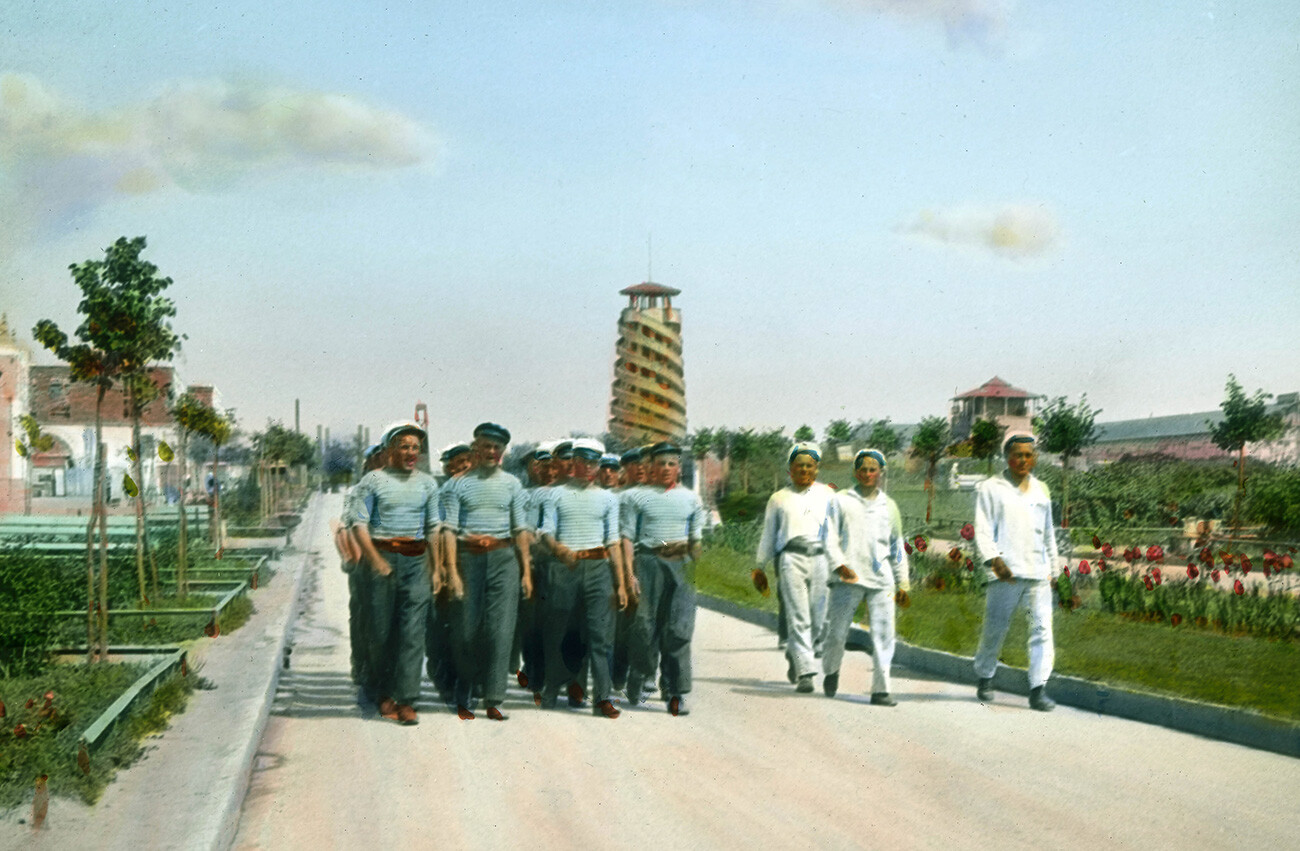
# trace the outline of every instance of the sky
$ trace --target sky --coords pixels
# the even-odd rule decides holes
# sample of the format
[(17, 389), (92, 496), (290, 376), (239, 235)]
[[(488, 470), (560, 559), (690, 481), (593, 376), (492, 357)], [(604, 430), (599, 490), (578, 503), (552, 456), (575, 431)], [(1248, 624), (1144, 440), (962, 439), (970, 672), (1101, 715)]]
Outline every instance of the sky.
[(67, 266), (97, 256), (119, 236), (147, 235), (146, 257), (172, 278), (183, 381), (215, 384), (245, 430), (292, 419), (299, 398), (304, 431), (378, 429), (428, 403), (435, 446), (465, 438), (478, 421), (503, 422), (520, 441), (605, 430), (621, 289), (649, 278), (680, 290), (689, 427), (785, 428), (888, 417), (901, 423), (948, 412), (951, 397), (996, 375), (1035, 394), (1088, 398), (1102, 421), (1215, 409), (1230, 372), (1249, 390), (1300, 391), (1294, 322), (1300, 305), (1300, 8), (1291, 0), (1167, 4), (1025, 0), (630, 0), (596, 2), (217, 2), (198, 4), (12, 0), (0, 22), (0, 309), (24, 336), (43, 317), (74, 329), (78, 296)]

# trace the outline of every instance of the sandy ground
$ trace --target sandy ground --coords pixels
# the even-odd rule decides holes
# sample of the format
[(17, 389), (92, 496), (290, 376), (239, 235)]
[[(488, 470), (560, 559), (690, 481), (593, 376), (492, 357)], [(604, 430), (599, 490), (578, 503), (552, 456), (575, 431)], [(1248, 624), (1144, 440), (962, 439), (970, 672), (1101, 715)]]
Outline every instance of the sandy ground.
[(462, 721), (439, 707), (427, 689), (418, 727), (402, 727), (363, 712), (348, 678), (346, 579), (329, 559), (308, 578), (290, 669), (283, 676), (242, 813), (236, 849), (432, 847), (461, 848), (531, 847), (826, 848), (1109, 847), (1300, 848), (1300, 829), (1283, 800), (1300, 780), (1300, 761), (1151, 726), (1064, 708), (1046, 715), (1029, 711), (1021, 698), (1003, 694), (989, 707), (974, 701), (971, 689), (895, 668), (896, 709), (872, 707), (866, 701), (871, 662), (861, 652), (847, 655), (838, 699), (794, 694), (771, 632), (710, 612), (700, 611), (695, 642), (696, 685), (689, 717), (670, 717), (659, 702), (613, 721), (570, 710), (541, 711), (521, 689), (510, 690), (508, 722)]

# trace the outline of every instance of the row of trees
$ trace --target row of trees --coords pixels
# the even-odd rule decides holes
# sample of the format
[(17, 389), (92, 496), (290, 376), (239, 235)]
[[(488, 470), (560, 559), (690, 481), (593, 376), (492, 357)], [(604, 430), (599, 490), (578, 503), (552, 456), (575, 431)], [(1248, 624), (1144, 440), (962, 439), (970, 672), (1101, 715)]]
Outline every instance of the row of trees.
[[(137, 497), (142, 476), (141, 419), (144, 411), (163, 391), (150, 379), (149, 366), (170, 360), (179, 351), (183, 337), (170, 324), (176, 313), (175, 303), (163, 293), (174, 283), (141, 255), (147, 244), (143, 236), (130, 239), (122, 237), (104, 251), (104, 257), (69, 266), (82, 297), (77, 309), (82, 319), (71, 338), (53, 320), (41, 319), (33, 329), (33, 338), (69, 366), (71, 380), (91, 384), (96, 388), (95, 447), (91, 513), (86, 532), (88, 661), (107, 657), (108, 549), (102, 406), (106, 393), (116, 385), (125, 393), (133, 438), (128, 453), (132, 467), (122, 486), (127, 495)], [(202, 435), (218, 449), (231, 437), (231, 421), (188, 394), (169, 401), (180, 431), (181, 480), (185, 478), (186, 445), (189, 435)], [(142, 608), (159, 596), (157, 564), (149, 549), (145, 501), (135, 497), (136, 533), (136, 571)], [(184, 510), (180, 514), (178, 580), (181, 594), (188, 593), (185, 583), (187, 532)], [(219, 493), (214, 495), (214, 543), (220, 548)], [(151, 581), (146, 583), (145, 558), (151, 562)], [(164, 443), (157, 448), (166, 461), (170, 450)]]

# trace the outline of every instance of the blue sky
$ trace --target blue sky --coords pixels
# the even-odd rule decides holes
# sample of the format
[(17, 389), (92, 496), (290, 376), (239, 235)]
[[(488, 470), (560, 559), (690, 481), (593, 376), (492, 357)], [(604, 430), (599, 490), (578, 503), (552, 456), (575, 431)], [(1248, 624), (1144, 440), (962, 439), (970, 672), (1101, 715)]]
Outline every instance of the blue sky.
[(0, 22), (0, 304), (19, 330), (46, 316), (74, 327), (77, 294), (65, 267), (98, 254), (119, 235), (147, 234), (150, 258), (176, 280), (177, 328), (190, 336), (179, 364), (188, 381), (217, 383), (246, 428), (293, 417), (293, 398), (302, 398), (304, 427), (324, 423), (340, 433), (409, 416), (416, 399), (430, 403), (435, 445), (452, 441), (484, 419), (503, 421), (523, 440), (604, 428), (620, 289), (647, 277), (681, 289), (690, 426), (822, 427), (834, 417), (910, 420), (947, 411), (948, 398), (995, 375), (1047, 396), (1087, 394), (1106, 420), (1214, 408), (1230, 371), (1250, 390), (1300, 391), (1300, 364), (1289, 319), (1300, 311), (1300, 13), (1292, 2), (1148, 4), (964, 0), (629, 0), (619, 3), (334, 3), (112, 4), (25, 2)]

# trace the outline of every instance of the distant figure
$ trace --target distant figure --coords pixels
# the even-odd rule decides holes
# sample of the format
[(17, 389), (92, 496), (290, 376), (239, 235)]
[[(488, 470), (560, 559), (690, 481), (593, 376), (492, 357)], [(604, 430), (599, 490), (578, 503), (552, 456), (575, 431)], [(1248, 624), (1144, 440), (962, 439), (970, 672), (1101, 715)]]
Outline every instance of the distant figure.
[(821, 454), (815, 444), (801, 443), (795, 446), (789, 456), (790, 485), (772, 494), (766, 506), (761, 538), (756, 555), (761, 581), (767, 583), (762, 569), (769, 560), (775, 563), (778, 575), (778, 591), (784, 603), (788, 637), (786, 652), (788, 663), (787, 677), (801, 693), (811, 693), (825, 630), (827, 586), (826, 540), (836, 520), (835, 492), (827, 485), (816, 482)]
[(1047, 488), (1032, 473), (1037, 460), (1036, 439), (1028, 434), (1009, 435), (1003, 446), (1007, 467), (1003, 474), (986, 480), (976, 488), (975, 545), (992, 581), (987, 586), (984, 625), (973, 667), (978, 678), (977, 697), (985, 703), (993, 699), (992, 681), (1012, 614), (1022, 603), (1028, 608), (1029, 706), (1038, 711), (1051, 711), (1056, 705), (1044, 692), (1054, 664), (1052, 591), (1049, 583), (1059, 565), (1050, 498)]

